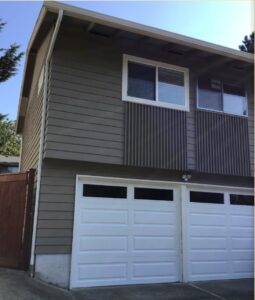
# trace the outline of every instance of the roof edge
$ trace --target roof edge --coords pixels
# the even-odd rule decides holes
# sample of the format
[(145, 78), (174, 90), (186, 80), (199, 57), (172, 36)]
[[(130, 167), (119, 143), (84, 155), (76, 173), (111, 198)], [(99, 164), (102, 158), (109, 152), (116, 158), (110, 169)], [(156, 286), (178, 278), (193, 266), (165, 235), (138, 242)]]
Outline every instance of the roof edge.
[(176, 43), (188, 46), (202, 50), (229, 57), (250, 63), (254, 63), (254, 55), (249, 53), (223, 46), (204, 41), (168, 31), (145, 25), (119, 18), (104, 14), (99, 13), (89, 10), (82, 8), (77, 7), (59, 2), (51, 1), (45, 1), (44, 4), (48, 11), (54, 12), (58, 12), (58, 10), (63, 9), (64, 15), (86, 20), (97, 23), (110, 26), (117, 28), (144, 35), (171, 42), (176, 42)]

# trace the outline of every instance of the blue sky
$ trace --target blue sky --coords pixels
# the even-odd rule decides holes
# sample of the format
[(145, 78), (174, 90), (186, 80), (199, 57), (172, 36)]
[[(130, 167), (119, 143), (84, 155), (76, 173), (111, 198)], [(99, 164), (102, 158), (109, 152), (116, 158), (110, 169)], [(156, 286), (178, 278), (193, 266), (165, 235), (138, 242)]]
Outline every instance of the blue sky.
[[(237, 49), (244, 36), (251, 33), (253, 29), (253, 1), (245, 0), (223, 0), (213, 1), (206, 0), (202, 1), (156, 1), (124, 2), (116, 1), (112, 2), (108, 1), (100, 2), (93, 1), (87, 2), (64, 2), (69, 4), (103, 13), (171, 31), (177, 33), (196, 38), (217, 44)], [(6, 47), (15, 42), (21, 45), (21, 50), (25, 52), (31, 34), (42, 4), (42, 1), (32, 2), (0, 2), (0, 17), (7, 23), (0, 35), (0, 48)], [(25, 59), (23, 58), (20, 64), (18, 73), (5, 83), (0, 84), (0, 113), (8, 115), (10, 119), (16, 119), (21, 84)]]

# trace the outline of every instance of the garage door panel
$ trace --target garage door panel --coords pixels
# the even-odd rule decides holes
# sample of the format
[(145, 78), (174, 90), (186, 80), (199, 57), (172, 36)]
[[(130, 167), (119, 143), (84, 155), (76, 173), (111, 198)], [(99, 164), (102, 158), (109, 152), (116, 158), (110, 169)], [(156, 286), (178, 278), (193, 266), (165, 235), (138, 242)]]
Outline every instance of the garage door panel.
[(217, 213), (207, 213), (203, 212), (199, 213), (191, 212), (190, 215), (190, 225), (194, 225), (211, 226), (216, 226), (225, 225), (226, 223), (226, 216), (225, 214)]
[(249, 215), (232, 215), (231, 218), (231, 225), (234, 226), (238, 226), (242, 227), (253, 228), (253, 216)]
[(205, 250), (194, 250), (190, 252), (190, 260), (193, 261), (201, 261), (199, 262), (207, 261), (211, 261), (213, 262), (221, 260), (223, 261), (227, 261), (229, 256), (227, 251), (225, 250), (209, 250), (211, 251)]
[(156, 236), (161, 237), (168, 236), (172, 236), (176, 235), (176, 226), (174, 225), (156, 226), (154, 226), (141, 224), (139, 225), (133, 225), (131, 229), (131, 234), (138, 236), (142, 236), (140, 235), (147, 236)]
[(112, 236), (96, 236), (92, 237), (81, 237), (80, 240), (80, 251), (127, 251), (127, 240), (128, 238), (123, 236), (119, 237), (118, 236), (114, 237)]
[(233, 237), (249, 237), (253, 236), (253, 228), (248, 227), (242, 228), (244, 227), (237, 227), (232, 226), (230, 230), (230, 235)]
[(228, 265), (227, 261), (212, 261), (204, 262), (198, 261), (200, 262), (192, 262), (191, 266), (192, 270), (192, 274), (197, 275), (208, 275), (208, 270), (210, 270), (210, 275), (213, 276), (221, 275), (229, 273), (228, 272)]
[(81, 236), (120, 236), (127, 235), (128, 233), (128, 228), (127, 224), (120, 225), (116, 226), (116, 224), (102, 224), (104, 225), (96, 224), (82, 224), (84, 225), (80, 225), (80, 230)]
[(191, 224), (190, 229), (190, 233), (192, 236), (203, 237), (225, 237), (227, 233), (227, 230), (225, 226), (201, 226), (203, 225), (192, 226)]
[(127, 271), (127, 264), (123, 263), (110, 263), (112, 264), (106, 263), (97, 263), (93, 264), (79, 265), (79, 276), (80, 280), (93, 280), (98, 279), (96, 280), (109, 279), (118, 279), (123, 279), (126, 277)]
[(176, 209), (176, 201), (169, 201), (147, 200), (135, 199), (133, 204), (134, 210), (149, 211), (156, 212), (160, 211), (159, 212), (163, 211), (164, 212), (168, 212), (175, 211)]
[(89, 264), (93, 263), (94, 264), (99, 263), (103, 264), (108, 263), (108, 264), (113, 263), (128, 263), (128, 256), (126, 252), (122, 251), (115, 252), (113, 256), (109, 251), (102, 252), (104, 251), (100, 252), (96, 251), (98, 252), (89, 252), (79, 253), (77, 256), (77, 258), (79, 262), (79, 264), (84, 264), (84, 266), (87, 262)]
[(234, 260), (233, 263), (233, 272), (236, 273), (245, 273), (245, 274), (249, 273), (253, 273), (253, 260), (247, 260), (245, 261), (241, 260), (237, 261), (239, 260)]
[(233, 249), (231, 255), (233, 260), (253, 260), (254, 254), (253, 250), (251, 249), (248, 250), (246, 249), (239, 250)]
[(128, 204), (127, 199), (123, 198), (117, 198), (113, 199), (109, 198), (105, 198), (87, 197), (81, 197), (80, 200), (80, 206), (83, 210), (83, 208), (90, 209), (105, 209), (106, 205), (110, 208), (110, 207), (114, 210), (120, 210), (126, 209), (128, 208)]
[(216, 215), (224, 217), (225, 214), (223, 209), (224, 205), (225, 204), (220, 204), (204, 203), (200, 203), (190, 202), (190, 204), (189, 211), (198, 215), (205, 216), (209, 215), (212, 216)]
[(210, 237), (205, 238), (201, 237), (192, 237), (190, 241), (190, 249), (194, 249), (201, 250), (199, 249), (218, 250), (222, 250), (226, 249), (227, 245), (227, 239), (224, 237)]
[(88, 224), (86, 223), (95, 224), (127, 224), (128, 222), (128, 212), (123, 210), (110, 210), (106, 209), (102, 210), (98, 209), (97, 210), (93, 209), (90, 210), (84, 210), (82, 211), (81, 220), (81, 224)]
[(233, 249), (241, 250), (242, 249), (253, 249), (253, 238), (251, 237), (242, 237), (238, 238), (232, 238), (231, 241), (231, 245)]
[(142, 263), (144, 262), (134, 263), (133, 268), (133, 278), (142, 278), (146, 277), (155, 278), (160, 278), (165, 277), (170, 278), (168, 277), (176, 278), (176, 264), (173, 262), (165, 261), (161, 261), (163, 262), (150, 262)]
[(152, 250), (170, 250), (175, 248), (176, 242), (174, 238), (172, 237), (152, 237), (136, 236), (135, 238), (134, 236), (133, 243), (134, 251), (141, 250), (145, 251), (147, 250), (151, 251)]
[(172, 225), (176, 223), (176, 215), (175, 217), (174, 213), (160, 212), (140, 211), (136, 211), (134, 214), (134, 224), (151, 225)]
[(240, 215), (238, 214), (243, 215), (253, 216), (253, 211), (251, 210), (251, 206), (249, 205), (230, 205), (230, 213), (233, 214)]

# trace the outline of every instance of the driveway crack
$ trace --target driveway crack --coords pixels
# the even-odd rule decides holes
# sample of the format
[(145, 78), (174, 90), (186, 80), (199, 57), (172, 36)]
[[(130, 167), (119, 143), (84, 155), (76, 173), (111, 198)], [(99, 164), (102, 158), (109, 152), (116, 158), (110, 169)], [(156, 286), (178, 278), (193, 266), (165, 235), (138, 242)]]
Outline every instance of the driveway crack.
[(227, 299), (220, 296), (214, 293), (202, 288), (197, 286), (193, 283), (188, 283), (188, 285), (199, 290), (204, 292), (208, 294), (217, 298), (218, 299), (223, 300), (227, 300)]

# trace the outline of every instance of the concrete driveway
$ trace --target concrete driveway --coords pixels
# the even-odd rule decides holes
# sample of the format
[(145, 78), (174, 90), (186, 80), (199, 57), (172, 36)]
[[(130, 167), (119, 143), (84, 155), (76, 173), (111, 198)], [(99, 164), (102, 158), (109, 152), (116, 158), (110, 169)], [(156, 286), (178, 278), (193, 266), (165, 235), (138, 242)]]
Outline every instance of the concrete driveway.
[(124, 300), (208, 300), (214, 300), (218, 299), (225, 300), (254, 300), (253, 279), (196, 282), (185, 284), (181, 283), (167, 284), (159, 284), (126, 286), (79, 289), (69, 291), (63, 290), (31, 278), (24, 272), (6, 269), (0, 269), (0, 300), (48, 300)]

